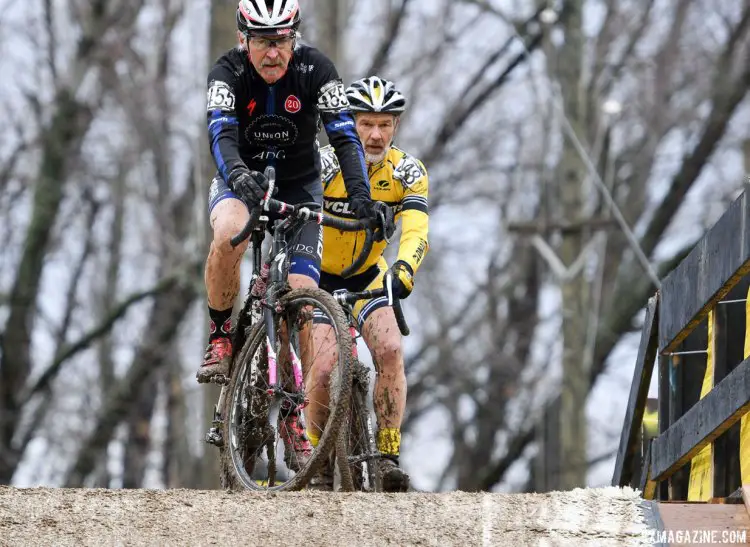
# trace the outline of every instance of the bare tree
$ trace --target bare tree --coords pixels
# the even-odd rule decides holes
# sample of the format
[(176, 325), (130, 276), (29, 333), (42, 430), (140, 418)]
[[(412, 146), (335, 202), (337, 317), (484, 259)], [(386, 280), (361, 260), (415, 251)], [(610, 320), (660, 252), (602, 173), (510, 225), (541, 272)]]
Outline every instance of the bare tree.
[[(418, 283), (442, 288), (460, 282), (467, 299), (452, 303), (419, 300), (412, 306), (421, 311), (420, 340), (410, 359), (409, 428), (421, 427), (420, 418), (436, 408), (443, 408), (451, 418), (453, 452), (442, 485), (484, 490), (494, 487), (535, 438), (535, 430), (545, 400), (553, 401), (561, 391), (562, 408), (551, 427), (561, 431), (557, 488), (584, 485), (588, 463), (584, 403), (616, 343), (634, 328), (633, 321), (655, 286), (653, 272), (660, 276), (674, 266), (695, 239), (685, 241), (686, 248), (658, 262), (653, 259), (657, 245), (671, 236), (667, 228), (676, 222), (687, 191), (696, 185), (746, 95), (747, 5), (723, 5), (726, 32), (716, 48), (700, 47), (711, 5), (696, 0), (671, 7), (610, 1), (595, 35), (583, 35), (582, 18), (588, 2), (565, 2), (559, 13), (528, 4), (529, 18), (514, 18), (485, 2), (465, 2), (482, 10), (486, 27), (505, 28), (507, 40), (485, 49), (482, 70), (461, 70), (450, 85), (444, 85), (448, 54), (425, 55), (423, 49), (419, 68), (405, 71), (399, 83), (413, 97), (404, 127), (406, 149), (423, 158), (432, 175), (431, 216), (444, 220), (459, 202), (464, 210), (481, 202), (481, 210), (498, 204), (500, 220), (496, 225), (499, 247), (481, 244), (485, 275), (476, 275), (478, 248), (471, 255), (475, 282), (460, 278), (450, 264), (462, 263), (450, 239), (433, 234), (430, 254)], [(454, 5), (445, 8), (451, 23), (428, 22), (431, 29), (445, 29), (436, 42), (460, 45), (483, 30), (470, 11)], [(669, 176), (668, 191), (655, 197), (649, 184), (662, 171), (665, 144), (676, 131), (687, 137), (677, 151), (686, 158)], [(511, 122), (499, 106), (523, 90), (528, 90), (529, 116)], [(538, 316), (541, 291), (559, 290), (561, 316), (556, 319)], [(557, 325), (563, 336), (552, 337), (547, 364), (519, 340), (539, 349), (548, 343), (540, 333)], [(546, 379), (555, 371), (556, 339), (561, 345), (562, 386)], [(420, 102), (421, 89), (440, 90), (440, 104)], [(401, 35), (390, 46), (404, 58), (409, 56)], [(479, 333), (489, 324), (500, 343), (482, 340)], [(556, 16), (557, 38), (544, 31)], [(577, 262), (581, 267), (575, 275), (558, 277)], [(397, 53), (388, 71), (399, 74)], [(642, 237), (633, 237), (633, 227), (643, 227)], [(498, 86), (481, 89), (493, 77)], [(697, 59), (683, 52), (701, 50)], [(536, 137), (519, 140), (519, 131)], [(712, 105), (704, 115), (697, 106)], [(530, 73), (517, 69), (529, 62)], [(533, 55), (540, 44), (545, 55)], [(622, 113), (608, 111), (621, 104)]]
[[(114, 27), (131, 25), (143, 2), (115, 3), (94, 2), (79, 12), (80, 36), (65, 78), (51, 70), (54, 84), (52, 100), (47, 108), (46, 126), (40, 128), (39, 157), (38, 169), (34, 176), (32, 213), (26, 231), (23, 249), (11, 286), (8, 304), (9, 314), (0, 344), (0, 455), (0, 483), (8, 483), (20, 458), (14, 439), (22, 407), (17, 397), (24, 392), (32, 367), (30, 344), (45, 259), (49, 251), (55, 225), (64, 196), (64, 190), (80, 153), (82, 143), (96, 112), (96, 99), (82, 99), (85, 75), (98, 70), (105, 59), (103, 52), (107, 51), (107, 32)], [(41, 97), (31, 98), (41, 104)], [(53, 15), (48, 11), (48, 20)]]
[[(560, 432), (549, 453), (531, 486), (567, 488), (583, 484), (590, 461), (606, 457), (609, 447), (590, 454), (584, 408), (616, 345), (631, 331), (656, 282), (689, 249), (712, 214), (692, 209), (687, 195), (713, 187), (720, 206), (740, 188), (742, 173), (723, 163), (726, 180), (716, 178), (717, 152), (747, 158), (748, 129), (741, 121), (750, 75), (750, 2), (691, 0), (677, 3), (617, 0), (599, 3), (576, 0), (557, 3), (528, 0), (506, 14), (496, 1), (317, 2), (304, 12), (304, 33), (335, 60), (346, 82), (373, 73), (395, 80), (410, 100), (397, 135), (397, 145), (425, 161), (430, 174), (431, 248), (405, 310), (414, 334), (406, 340), (409, 387), (404, 449), (407, 463), (411, 439), (429, 437), (435, 414), (443, 417), (451, 450), (436, 488), (491, 489), (504, 482), (512, 465), (530, 460), (536, 440)], [(209, 232), (204, 208), (214, 167), (208, 152), (203, 106), (205, 85), (194, 66), (182, 70), (170, 44), (185, 37), (184, 4), (174, 0), (103, 3), (68, 2), (78, 33), (59, 35), (49, 1), (33, 27), (45, 46), (34, 49), (39, 81), (51, 82), (25, 93), (23, 106), (0, 96), (2, 112), (12, 130), (0, 136), (0, 237), (9, 242), (0, 251), (0, 483), (7, 483), (34, 464), (30, 448), (37, 439), (57, 465), (42, 478), (54, 484), (143, 486), (153, 455), (161, 455), (161, 483), (169, 487), (218, 487), (215, 453), (202, 442), (219, 390), (188, 386), (206, 337), (202, 273)], [(236, 43), (235, 0), (212, 1), (207, 65)], [(111, 446), (123, 446), (123, 476), (111, 475)], [(39, 114), (29, 122), (16, 114), (25, 105)], [(153, 427), (159, 415), (167, 419), (163, 436)], [(369, 23), (373, 38), (364, 42), (358, 32)]]

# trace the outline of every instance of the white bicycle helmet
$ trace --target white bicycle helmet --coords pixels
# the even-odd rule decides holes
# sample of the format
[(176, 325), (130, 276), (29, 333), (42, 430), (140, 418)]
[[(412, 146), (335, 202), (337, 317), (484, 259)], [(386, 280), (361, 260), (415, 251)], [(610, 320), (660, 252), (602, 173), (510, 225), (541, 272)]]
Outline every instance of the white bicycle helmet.
[(351, 110), (357, 112), (377, 112), (390, 113), (398, 115), (405, 111), (406, 105), (406, 99), (402, 93), (396, 89), (393, 82), (375, 76), (371, 76), (353, 82), (346, 92), (350, 105)]
[(296, 31), (300, 22), (300, 12), (298, 0), (240, 0), (236, 14), (238, 29), (245, 35), (255, 32), (283, 34), (290, 31)]

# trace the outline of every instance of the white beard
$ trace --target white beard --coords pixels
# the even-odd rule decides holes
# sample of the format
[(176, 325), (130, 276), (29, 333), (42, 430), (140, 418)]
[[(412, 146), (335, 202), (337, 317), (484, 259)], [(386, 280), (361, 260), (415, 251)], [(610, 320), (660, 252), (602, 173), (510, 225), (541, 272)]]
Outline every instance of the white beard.
[(384, 160), (386, 155), (388, 151), (388, 148), (386, 148), (379, 154), (375, 155), (365, 152), (365, 159), (368, 164), (375, 164), (379, 163)]

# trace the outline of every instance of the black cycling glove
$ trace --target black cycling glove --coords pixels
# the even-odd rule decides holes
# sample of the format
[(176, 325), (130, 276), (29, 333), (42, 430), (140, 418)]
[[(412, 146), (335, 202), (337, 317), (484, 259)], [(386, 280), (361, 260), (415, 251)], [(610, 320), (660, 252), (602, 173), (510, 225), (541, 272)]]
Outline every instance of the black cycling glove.
[(251, 171), (245, 168), (237, 168), (230, 174), (228, 184), (231, 190), (250, 207), (258, 205), (264, 198), (269, 186), (267, 178), (261, 173), (257, 171)]

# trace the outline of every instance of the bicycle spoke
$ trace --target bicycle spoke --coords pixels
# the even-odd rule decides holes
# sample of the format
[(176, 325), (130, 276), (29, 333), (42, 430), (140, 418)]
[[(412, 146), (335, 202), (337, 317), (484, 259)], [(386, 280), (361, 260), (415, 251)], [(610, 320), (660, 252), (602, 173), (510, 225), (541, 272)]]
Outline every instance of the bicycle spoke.
[[(228, 453), (226, 475), (237, 478), (245, 488), (285, 489), (302, 487), (330, 451), (341, 420), (350, 385), (348, 360), (342, 357), (351, 351), (351, 339), (343, 324), (343, 315), (335, 302), (320, 289), (292, 291), (282, 299), (282, 312), (271, 323), (275, 332), (276, 347), (269, 347), (265, 333), (266, 323), (256, 324), (237, 360), (230, 384), (231, 395), (227, 401), (224, 413)], [(316, 450), (307, 439), (307, 431), (319, 439)], [(313, 317), (326, 316), (327, 322), (317, 324)]]

